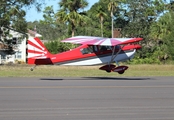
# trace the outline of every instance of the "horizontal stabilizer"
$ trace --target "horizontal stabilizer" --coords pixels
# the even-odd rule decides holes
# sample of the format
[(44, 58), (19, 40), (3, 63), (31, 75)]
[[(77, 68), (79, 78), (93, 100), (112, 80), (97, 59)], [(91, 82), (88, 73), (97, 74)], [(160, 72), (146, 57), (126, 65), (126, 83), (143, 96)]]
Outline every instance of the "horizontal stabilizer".
[(53, 64), (50, 58), (40, 58), (38, 59), (28, 58), (28, 64), (42, 65), (52, 65)]

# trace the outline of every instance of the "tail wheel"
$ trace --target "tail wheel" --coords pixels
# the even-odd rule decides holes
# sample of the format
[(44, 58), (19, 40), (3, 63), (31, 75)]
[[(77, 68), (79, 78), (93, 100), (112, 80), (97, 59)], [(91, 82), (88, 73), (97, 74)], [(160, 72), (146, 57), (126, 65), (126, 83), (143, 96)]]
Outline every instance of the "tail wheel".
[(31, 68), (30, 67), (30, 71), (33, 71), (35, 69)]

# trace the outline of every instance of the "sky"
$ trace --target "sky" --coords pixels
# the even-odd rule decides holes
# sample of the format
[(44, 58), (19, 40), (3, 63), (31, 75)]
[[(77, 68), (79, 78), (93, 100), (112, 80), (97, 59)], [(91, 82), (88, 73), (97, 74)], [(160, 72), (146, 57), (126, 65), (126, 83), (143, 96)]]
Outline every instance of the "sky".
[[(61, 0), (45, 0), (45, 5), (43, 5), (43, 7), (41, 8), (43, 8), (41, 12), (37, 12), (36, 9), (37, 8), (32, 7), (34, 8), (26, 9), (26, 17), (25, 17), (27, 21), (27, 22), (31, 22), (36, 21), (43, 20), (43, 16), (42, 18), (43, 14), (42, 12), (46, 6), (53, 6), (53, 7), (55, 11), (55, 13), (58, 9), (58, 2)], [(85, 9), (90, 9), (90, 7), (94, 4), (100, 0), (87, 0), (87, 1), (89, 4), (87, 8)]]

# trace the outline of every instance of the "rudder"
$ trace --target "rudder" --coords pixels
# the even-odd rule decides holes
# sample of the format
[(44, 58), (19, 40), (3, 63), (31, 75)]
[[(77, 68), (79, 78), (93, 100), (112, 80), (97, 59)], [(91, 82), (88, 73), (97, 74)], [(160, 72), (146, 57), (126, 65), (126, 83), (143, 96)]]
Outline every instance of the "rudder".
[(27, 56), (28, 60), (28, 64), (37, 64), (35, 65), (44, 64), (52, 64), (52, 62), (50, 58), (50, 54), (49, 52), (39, 38), (35, 37), (36, 38), (32, 37), (29, 37), (28, 41), (27, 50), (28, 58)]

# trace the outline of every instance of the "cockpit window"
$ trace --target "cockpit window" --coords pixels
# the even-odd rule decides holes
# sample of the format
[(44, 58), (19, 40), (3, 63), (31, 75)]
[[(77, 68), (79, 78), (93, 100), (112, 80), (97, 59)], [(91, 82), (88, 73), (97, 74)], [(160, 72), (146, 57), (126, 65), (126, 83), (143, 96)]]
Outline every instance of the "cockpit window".
[(101, 52), (109, 50), (112, 50), (112, 47), (110, 46), (99, 46), (100, 53)]
[(82, 54), (88, 54), (98, 52), (98, 46), (94, 45), (90, 45), (86, 48), (81, 49)]
[(92, 46), (89, 46), (86, 48), (81, 49), (82, 54), (89, 54), (94, 52)]
[[(86, 54), (95, 53), (99, 53), (97, 52), (101, 53), (99, 52), (109, 51), (113, 49), (113, 47), (111, 46), (100, 46), (93, 45), (89, 46), (86, 48), (81, 49), (82, 54)], [(115, 50), (116, 48), (116, 50), (119, 49), (120, 46), (116, 46)]]
[(98, 48), (95, 44), (94, 46), (90, 46), (92, 47), (94, 52), (98, 52)]

